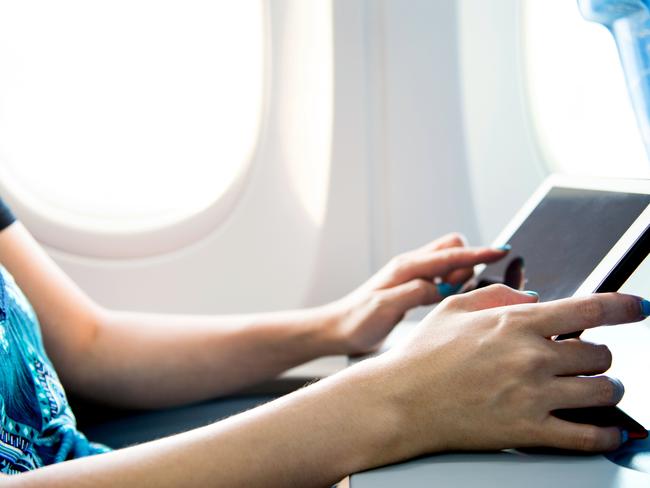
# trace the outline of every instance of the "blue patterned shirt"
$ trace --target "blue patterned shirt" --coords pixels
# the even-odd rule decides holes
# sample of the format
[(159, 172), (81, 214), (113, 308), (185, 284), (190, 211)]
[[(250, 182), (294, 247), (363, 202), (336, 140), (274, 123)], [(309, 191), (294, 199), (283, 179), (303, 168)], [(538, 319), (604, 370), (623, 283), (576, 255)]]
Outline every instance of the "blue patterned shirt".
[(77, 430), (75, 418), (68, 403), (62, 386), (44, 349), (39, 325), (35, 312), (6, 269), (0, 265), (0, 473), (13, 474), (34, 469), (47, 465), (79, 457), (105, 452), (110, 449), (105, 446), (90, 442)]

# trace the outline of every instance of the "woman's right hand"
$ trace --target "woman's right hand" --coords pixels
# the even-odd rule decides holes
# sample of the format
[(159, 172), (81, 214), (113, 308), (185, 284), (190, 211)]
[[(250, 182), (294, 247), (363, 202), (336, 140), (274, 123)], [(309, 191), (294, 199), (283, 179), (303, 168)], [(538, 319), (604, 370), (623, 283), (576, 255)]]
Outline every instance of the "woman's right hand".
[(631, 322), (641, 319), (640, 299), (628, 295), (602, 294), (538, 304), (533, 297), (498, 284), (446, 299), (422, 323), (414, 335), (402, 346), (262, 406), (199, 429), (112, 452), (52, 465), (6, 480), (7, 486), (22, 487), (47, 486), (65, 487), (86, 486), (213, 486), (245, 487), (330, 486), (347, 474), (431, 452), (544, 446), (600, 452), (618, 447), (622, 438), (618, 429), (575, 424), (555, 418), (551, 413), (555, 409), (616, 404), (622, 396), (620, 384), (604, 377), (576, 376), (598, 374), (608, 369), (612, 357), (606, 347), (575, 340), (553, 342), (552, 336), (599, 325)]
[(598, 375), (611, 367), (611, 354), (607, 347), (575, 339), (554, 342), (552, 336), (603, 325), (634, 322), (642, 319), (640, 298), (613, 292), (536, 304), (537, 298), (501, 285), (494, 285), (468, 293), (448, 298), (423, 320), (415, 334), (403, 345), (369, 362), (381, 379), (381, 389), (399, 420), (392, 461), (443, 450), (480, 450), (543, 446), (585, 451), (605, 451), (617, 448), (621, 442), (621, 432), (615, 427), (604, 428), (559, 420), (550, 413), (557, 409), (616, 405), (624, 394), (622, 384), (617, 380)]

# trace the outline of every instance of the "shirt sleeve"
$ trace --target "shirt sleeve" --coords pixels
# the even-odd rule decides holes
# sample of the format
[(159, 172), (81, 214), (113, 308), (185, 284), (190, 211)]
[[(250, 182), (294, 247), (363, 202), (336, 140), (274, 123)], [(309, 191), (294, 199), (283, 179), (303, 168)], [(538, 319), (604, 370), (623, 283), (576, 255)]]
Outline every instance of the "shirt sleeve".
[(0, 197), (0, 231), (4, 230), (7, 227), (13, 223), (16, 219), (13, 213), (10, 208), (6, 205), (4, 201)]

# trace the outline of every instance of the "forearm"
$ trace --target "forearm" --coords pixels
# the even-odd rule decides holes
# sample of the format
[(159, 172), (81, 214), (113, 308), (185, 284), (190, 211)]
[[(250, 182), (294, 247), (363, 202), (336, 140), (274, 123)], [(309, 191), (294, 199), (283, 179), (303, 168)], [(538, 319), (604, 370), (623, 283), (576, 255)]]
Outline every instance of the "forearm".
[(301, 311), (239, 316), (177, 316), (122, 312), (108, 312), (93, 301), (51, 260), (21, 224), (17, 222), (0, 233), (0, 260), (14, 276), (34, 307), (40, 319), (46, 349), (66, 387), (77, 394), (126, 406), (157, 407), (177, 404), (225, 394), (274, 376), (287, 369), (317, 357), (342, 351), (331, 331), (336, 331), (336, 317), (332, 317), (332, 306)]
[(100, 311), (95, 337), (89, 348), (81, 354), (80, 362), (85, 366), (65, 375), (69, 388), (86, 396), (124, 406), (161, 407), (201, 400), (233, 392), (245, 387), (276, 376), (287, 369), (323, 355), (334, 354), (339, 351), (338, 341), (332, 333), (334, 316), (328, 306), (312, 309), (264, 314), (221, 316), (167, 315), (125, 312)]
[(400, 411), (391, 405), (381, 381), (382, 376), (376, 364), (371, 360), (263, 406), (212, 425), (183, 434), (103, 455), (59, 464), (19, 476), (12, 480), (19, 487), (46, 486), (85, 487), (121, 486), (126, 487), (145, 486), (170, 487), (174, 486), (283, 487), (287, 486), (326, 487), (351, 473), (395, 460), (401, 422)]

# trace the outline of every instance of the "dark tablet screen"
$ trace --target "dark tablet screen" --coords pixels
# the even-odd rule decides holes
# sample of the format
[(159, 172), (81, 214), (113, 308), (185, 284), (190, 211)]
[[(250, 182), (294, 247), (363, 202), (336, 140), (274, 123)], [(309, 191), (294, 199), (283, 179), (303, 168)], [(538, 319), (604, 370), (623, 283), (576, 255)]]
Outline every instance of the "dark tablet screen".
[(487, 266), (478, 277), (479, 286), (494, 282), (505, 283), (516, 288), (534, 290), (540, 294), (540, 300), (545, 301), (571, 296), (650, 203), (650, 195), (642, 194), (553, 187), (508, 241), (512, 249), (507, 257), (500, 262)]

